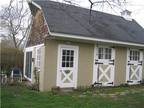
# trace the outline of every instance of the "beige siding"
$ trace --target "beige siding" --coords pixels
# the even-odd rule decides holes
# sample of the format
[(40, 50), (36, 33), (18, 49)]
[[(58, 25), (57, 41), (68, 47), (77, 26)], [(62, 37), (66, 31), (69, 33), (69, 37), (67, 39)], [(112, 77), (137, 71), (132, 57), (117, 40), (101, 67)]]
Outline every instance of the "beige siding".
[(57, 53), (58, 49), (57, 45), (58, 43), (51, 40), (52, 41), (48, 41), (46, 44), (45, 49), (45, 56), (44, 67), (44, 71), (42, 76), (40, 77), (44, 79), (40, 79), (43, 80), (40, 86), (40, 90), (42, 91), (51, 90), (52, 87), (56, 86), (56, 77), (57, 73), (56, 75), (57, 71)]
[[(42, 65), (44, 66), (42, 71), (40, 75), (40, 90), (42, 91), (46, 91), (51, 90), (52, 87), (56, 87), (57, 75), (57, 64), (58, 50), (58, 46), (59, 44), (63, 44), (74, 45), (79, 47), (78, 68), (78, 73), (77, 86), (89, 86), (92, 84), (93, 76), (93, 70), (94, 48), (94, 44), (86, 43), (72, 42), (68, 42), (60, 40), (55, 40), (49, 39), (51, 40), (47, 40), (45, 44), (45, 47), (43, 47), (43, 50), (45, 50), (45, 52), (43, 51), (43, 61)], [(127, 48), (121, 47), (116, 47), (115, 50), (116, 55), (115, 60), (115, 67), (114, 80), (114, 84), (117, 85), (124, 84), (126, 81), (126, 73), (127, 55)], [(143, 79), (144, 77), (144, 67), (143, 69)]]
[(79, 47), (79, 59), (78, 74), (78, 86), (90, 86), (92, 84), (93, 74), (93, 67), (94, 51), (94, 45), (88, 44), (80, 44)]
[[(46, 42), (45, 51), (45, 60), (44, 64), (45, 64), (43, 72), (40, 77), (40, 90), (42, 91), (51, 90), (51, 88), (56, 86), (57, 68), (58, 46), (60, 44), (67, 44), (66, 42), (62, 41), (53, 40), (49, 40)], [(77, 43), (73, 42), (68, 42), (68, 44), (73, 45), (79, 46), (79, 52), (78, 69), (78, 79), (77, 86), (89, 86), (92, 82), (93, 68), (93, 64), (94, 44)], [(85, 68), (86, 67), (88, 68)]]
[(115, 54), (116, 52), (115, 57), (115, 72), (114, 85), (118, 85), (123, 84), (126, 82), (126, 69), (127, 55), (127, 49), (122, 47), (116, 47), (115, 50)]

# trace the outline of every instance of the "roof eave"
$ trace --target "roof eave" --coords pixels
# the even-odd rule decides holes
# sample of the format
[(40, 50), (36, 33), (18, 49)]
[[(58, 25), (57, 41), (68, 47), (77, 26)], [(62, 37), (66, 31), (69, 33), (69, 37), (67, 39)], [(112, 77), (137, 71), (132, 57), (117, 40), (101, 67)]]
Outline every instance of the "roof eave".
[(144, 47), (144, 44), (135, 43), (129, 42), (118, 41), (114, 40), (103, 39), (88, 37), (86, 37), (78, 35), (65, 34), (61, 33), (49, 32), (51, 36), (64, 38), (68, 38), (77, 39), (91, 41), (99, 42), (110, 43), (124, 45), (131, 46)]
[(32, 4), (41, 10), (42, 9), (40, 5), (39, 5), (33, 1), (26, 1), (31, 4)]

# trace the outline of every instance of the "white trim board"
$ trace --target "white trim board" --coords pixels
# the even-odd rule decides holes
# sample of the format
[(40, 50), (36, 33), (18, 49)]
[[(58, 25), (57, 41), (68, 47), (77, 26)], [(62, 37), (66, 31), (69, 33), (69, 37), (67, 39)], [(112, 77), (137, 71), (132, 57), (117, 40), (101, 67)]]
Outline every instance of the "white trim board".
[(73, 35), (58, 33), (50, 32), (50, 34), (51, 36), (60, 37), (68, 38), (79, 39), (91, 41), (103, 42), (117, 44), (126, 45), (135, 46), (144, 47), (144, 44), (142, 44), (127, 42), (117, 41), (113, 40), (101, 39), (89, 37), (86, 37), (78, 35)]
[(33, 75), (32, 73), (33, 69), (32, 71), (33, 64), (31, 64), (31, 74), (31, 78), (30, 78), (25, 75), (25, 71), (26, 61), (26, 53), (28, 52), (32, 52), (32, 59), (33, 57), (33, 53), (34, 47), (28, 47), (30, 48), (26, 48), (24, 54), (24, 73), (23, 73), (25, 78), (29, 80), (30, 81), (32, 81), (33, 76), (32, 75)]
[(26, 52), (27, 52), (31, 51), (32, 53), (32, 58), (35, 58), (35, 54), (34, 56), (35, 51), (34, 50), (43, 46), (44, 46), (44, 44), (41, 44), (33, 46), (29, 47), (26, 47), (24, 50), (24, 69), (23, 67), (24, 72), (24, 73), (23, 73), (25, 78), (26, 78), (30, 81), (34, 80), (33, 79), (33, 70), (34, 64), (32, 62), (32, 67), (31, 72), (32, 70), (31, 74), (31, 78), (28, 78), (25, 74), (25, 70), (26, 62)]
[(44, 46), (44, 44), (40, 44), (38, 45), (27, 47), (26, 46), (25, 51), (27, 51), (31, 49), (36, 47), (40, 47)]
[(33, 1), (31, 0), (27, 0), (28, 3), (31, 3), (41, 10), (42, 9), (40, 5), (39, 5)]

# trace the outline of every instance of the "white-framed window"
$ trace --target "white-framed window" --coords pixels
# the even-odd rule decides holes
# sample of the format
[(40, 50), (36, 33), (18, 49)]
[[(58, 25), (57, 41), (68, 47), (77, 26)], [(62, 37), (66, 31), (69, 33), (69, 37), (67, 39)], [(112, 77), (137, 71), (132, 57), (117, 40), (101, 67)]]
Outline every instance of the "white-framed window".
[(70, 50), (62, 49), (62, 67), (73, 67), (74, 63), (74, 50)]
[(100, 47), (99, 49), (98, 47), (98, 59), (111, 59), (112, 55), (112, 49), (110, 48), (104, 48)]
[(30, 79), (31, 79), (31, 75), (32, 61), (32, 51), (26, 51), (25, 55), (26, 53), (26, 57), (25, 60), (26, 58), (25, 63), (25, 76)]
[(36, 66), (39, 70), (40, 69), (41, 59), (41, 49), (40, 48), (36, 48)]
[(138, 50), (130, 50), (130, 54), (129, 59), (132, 61), (139, 61), (140, 59), (140, 51)]

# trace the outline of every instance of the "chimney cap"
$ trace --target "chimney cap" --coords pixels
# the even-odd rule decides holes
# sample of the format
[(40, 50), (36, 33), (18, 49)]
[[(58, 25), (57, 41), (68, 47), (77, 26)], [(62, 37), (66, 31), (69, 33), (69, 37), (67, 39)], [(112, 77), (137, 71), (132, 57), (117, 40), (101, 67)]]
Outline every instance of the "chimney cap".
[(121, 14), (124, 14), (131, 15), (132, 12), (126, 9), (122, 11)]
[(132, 21), (131, 12), (132, 14), (132, 12), (126, 9), (121, 12), (121, 16), (127, 20)]

